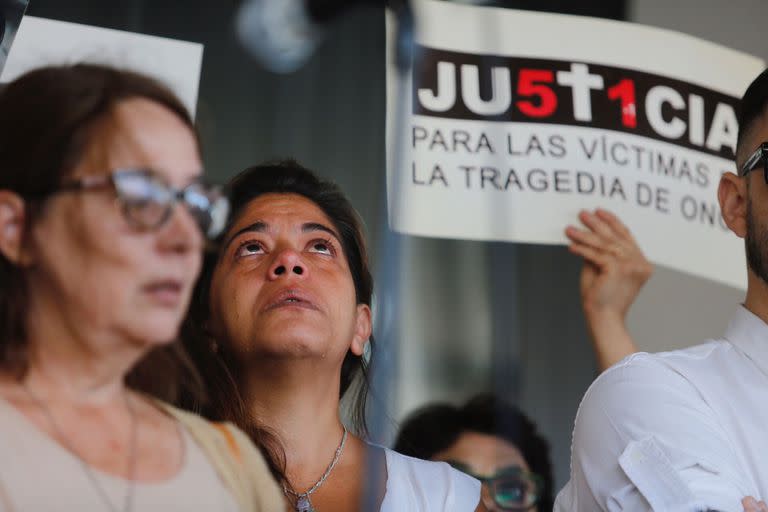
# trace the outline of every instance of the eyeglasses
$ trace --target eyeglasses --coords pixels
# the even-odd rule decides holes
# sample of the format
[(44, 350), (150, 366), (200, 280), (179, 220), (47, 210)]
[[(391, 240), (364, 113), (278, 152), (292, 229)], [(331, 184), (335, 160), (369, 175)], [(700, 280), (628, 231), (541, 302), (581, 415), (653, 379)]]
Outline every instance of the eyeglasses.
[(222, 192), (220, 187), (207, 185), (195, 182), (179, 190), (171, 186), (153, 171), (142, 169), (119, 169), (106, 176), (88, 176), (75, 180), (67, 181), (48, 195), (68, 191), (90, 190), (110, 186), (114, 188), (124, 216), (131, 226), (144, 230), (152, 230), (161, 228), (170, 218), (176, 202), (183, 202), (205, 236), (212, 240), (224, 230), (229, 212), (229, 200)]
[(448, 461), (454, 468), (467, 474), (477, 479), (487, 487), (494, 502), (501, 510), (522, 512), (530, 510), (538, 504), (541, 498), (543, 487), (543, 479), (537, 474), (526, 471), (518, 466), (511, 466), (498, 470), (493, 476), (482, 476), (474, 474), (466, 465), (453, 461)]
[(765, 181), (768, 185), (768, 165), (765, 164), (768, 162), (768, 142), (763, 142), (748, 158), (741, 169), (740, 175), (745, 176), (751, 171), (762, 167)]

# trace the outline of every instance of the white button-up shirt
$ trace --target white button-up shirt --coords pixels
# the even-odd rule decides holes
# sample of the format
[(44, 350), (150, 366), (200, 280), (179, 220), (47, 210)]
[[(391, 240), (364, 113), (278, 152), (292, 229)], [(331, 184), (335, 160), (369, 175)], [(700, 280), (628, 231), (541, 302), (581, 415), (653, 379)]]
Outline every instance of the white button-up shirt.
[(644, 353), (634, 354), (603, 373), (586, 392), (576, 417), (571, 456), (571, 479), (557, 497), (555, 511), (595, 512), (600, 511), (700, 511), (711, 509), (723, 512), (743, 512), (741, 501), (746, 495), (768, 500), (768, 324), (742, 307), (735, 313), (724, 338), (686, 349), (654, 355)]

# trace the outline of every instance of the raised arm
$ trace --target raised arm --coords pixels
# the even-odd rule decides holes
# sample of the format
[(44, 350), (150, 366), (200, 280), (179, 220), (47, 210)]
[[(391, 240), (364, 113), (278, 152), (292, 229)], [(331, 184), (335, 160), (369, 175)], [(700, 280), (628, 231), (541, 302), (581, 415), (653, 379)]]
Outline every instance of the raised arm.
[(571, 241), (569, 251), (582, 257), (584, 262), (580, 278), (581, 300), (600, 370), (604, 370), (637, 350), (635, 344), (626, 327), (626, 314), (642, 287), (652, 274), (653, 268), (643, 254), (628, 228), (614, 215), (606, 210), (598, 209), (593, 212), (581, 211), (579, 217), (582, 227), (567, 226), (565, 233)]

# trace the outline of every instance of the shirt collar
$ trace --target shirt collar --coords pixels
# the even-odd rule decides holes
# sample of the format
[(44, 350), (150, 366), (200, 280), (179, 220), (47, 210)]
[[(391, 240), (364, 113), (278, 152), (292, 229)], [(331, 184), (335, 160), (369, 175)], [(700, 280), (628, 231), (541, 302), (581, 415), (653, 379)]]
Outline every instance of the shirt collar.
[(725, 335), (726, 340), (729, 342), (756, 364), (762, 372), (768, 375), (768, 324), (745, 307), (742, 306), (737, 309), (728, 326)]

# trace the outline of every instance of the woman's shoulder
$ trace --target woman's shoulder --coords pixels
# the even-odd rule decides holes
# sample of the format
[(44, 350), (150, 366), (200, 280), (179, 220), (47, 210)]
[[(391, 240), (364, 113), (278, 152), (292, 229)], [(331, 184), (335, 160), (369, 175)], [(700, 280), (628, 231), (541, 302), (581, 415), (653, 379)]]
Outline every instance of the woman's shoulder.
[(272, 476), (263, 456), (247, 435), (232, 423), (224, 422), (212, 422), (194, 413), (177, 408), (163, 402), (156, 402), (162, 409), (177, 420), (189, 433), (201, 448), (226, 484), (237, 496), (242, 505), (246, 504), (248, 510), (261, 511), (284, 510), (284, 501), (282, 492)]
[(442, 462), (427, 461), (404, 455), (385, 448), (387, 469), (387, 489), (381, 512), (387, 512), (399, 510), (411, 510), (423, 512), (464, 511), (474, 511), (480, 501), (480, 482)]

